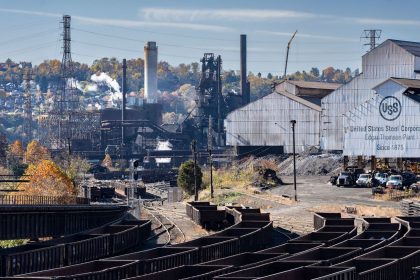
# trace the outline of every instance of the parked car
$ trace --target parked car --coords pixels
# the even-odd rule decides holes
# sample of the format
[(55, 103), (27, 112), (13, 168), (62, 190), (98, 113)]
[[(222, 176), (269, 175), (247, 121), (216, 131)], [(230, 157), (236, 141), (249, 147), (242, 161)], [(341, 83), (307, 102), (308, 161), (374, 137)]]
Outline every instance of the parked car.
[(337, 181), (337, 186), (354, 186), (355, 182), (354, 176), (352, 172), (345, 171), (341, 171), (339, 175)]
[(372, 181), (372, 175), (370, 174), (360, 174), (357, 180), (356, 181), (356, 185), (360, 187), (371, 187)]
[(417, 183), (412, 183), (414, 184), (410, 185), (409, 190), (411, 190), (413, 192), (418, 193), (420, 190), (420, 182), (415, 182)]
[(381, 186), (386, 186), (386, 182), (388, 181), (388, 174), (379, 172), (375, 174), (374, 178), (378, 181)]
[(391, 175), (389, 178), (389, 179), (386, 184), (387, 189), (388, 188), (395, 189), (402, 189), (403, 185), (402, 183), (403, 179), (401, 175)]

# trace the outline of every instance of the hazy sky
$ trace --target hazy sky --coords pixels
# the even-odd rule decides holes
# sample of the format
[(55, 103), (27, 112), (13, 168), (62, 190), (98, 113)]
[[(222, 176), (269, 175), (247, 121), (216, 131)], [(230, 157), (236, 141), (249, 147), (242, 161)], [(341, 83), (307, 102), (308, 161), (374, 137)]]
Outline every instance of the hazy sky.
[(283, 74), (286, 45), (292, 32), (299, 31), (292, 45), (289, 61), (289, 72), (300, 70), (307, 70), (314, 66), (322, 68), (329, 66), (344, 68), (348, 66), (353, 69), (361, 66), (361, 56), (367, 50), (360, 38), (363, 29), (379, 28), (383, 30), (380, 42), (389, 38), (413, 41), (420, 41), (420, 17), (418, 13), (420, 1), (385, 0), (379, 1), (363, 0), (332, 1), (298, 0), (289, 1), (273, 0), (254, 1), (240, 0), (209, 1), (189, 0), (112, 0), (16, 0), (12, 1), (0, 0), (0, 61), (10, 58), (16, 61), (31, 61), (36, 63), (49, 58), (61, 58), (60, 21), (63, 14), (72, 15), (72, 54), (73, 60), (90, 63), (95, 59), (103, 57), (132, 58), (143, 57), (143, 46), (146, 41), (156, 41), (159, 48), (159, 60), (164, 60), (174, 65), (199, 61), (204, 52), (213, 52), (222, 56), (224, 69), (239, 69), (239, 34), (248, 34), (248, 70), (254, 72)]

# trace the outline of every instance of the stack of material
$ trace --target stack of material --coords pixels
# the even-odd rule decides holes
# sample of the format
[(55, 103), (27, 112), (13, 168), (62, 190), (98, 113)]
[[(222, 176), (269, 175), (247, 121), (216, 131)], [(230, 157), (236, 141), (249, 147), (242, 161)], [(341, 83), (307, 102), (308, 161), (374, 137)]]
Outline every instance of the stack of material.
[(419, 201), (411, 200), (402, 200), (401, 203), (401, 210), (403, 215), (410, 216), (419, 216), (420, 214), (420, 203)]

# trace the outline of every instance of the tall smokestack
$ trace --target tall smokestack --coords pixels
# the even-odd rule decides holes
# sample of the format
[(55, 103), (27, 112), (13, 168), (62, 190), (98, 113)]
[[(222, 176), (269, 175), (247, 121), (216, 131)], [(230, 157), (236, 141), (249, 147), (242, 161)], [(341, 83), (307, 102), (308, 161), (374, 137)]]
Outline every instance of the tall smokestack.
[(144, 48), (145, 70), (145, 75), (144, 79), (145, 85), (145, 91), (144, 98), (147, 103), (157, 103), (157, 50), (158, 52), (156, 42), (147, 42)]
[(247, 49), (246, 42), (246, 35), (241, 33), (240, 38), (240, 62), (241, 82), (242, 106), (243, 105), (247, 105), (250, 101), (250, 97), (249, 84), (247, 80), (247, 52), (246, 47)]
[(125, 129), (124, 124), (123, 124), (126, 119), (126, 87), (126, 71), (127, 67), (126, 63), (126, 59), (123, 59), (123, 63), (122, 67), (123, 71), (122, 82), (122, 105), (121, 109), (122, 109), (121, 113), (122, 113), (121, 117), (122, 121), (122, 137), (121, 144), (124, 145), (125, 143)]

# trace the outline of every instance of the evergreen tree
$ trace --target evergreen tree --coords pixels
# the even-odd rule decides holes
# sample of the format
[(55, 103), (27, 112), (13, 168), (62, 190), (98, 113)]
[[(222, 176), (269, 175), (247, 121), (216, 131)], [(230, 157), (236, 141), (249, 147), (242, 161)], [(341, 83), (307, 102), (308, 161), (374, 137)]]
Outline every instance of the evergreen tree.
[[(177, 182), (178, 187), (180, 187), (185, 192), (190, 195), (194, 195), (194, 162), (191, 160), (189, 160), (185, 162), (180, 166), (179, 171)], [(201, 168), (197, 165), (196, 170), (196, 177), (198, 190), (200, 190), (202, 186), (202, 178), (203, 176)]]

